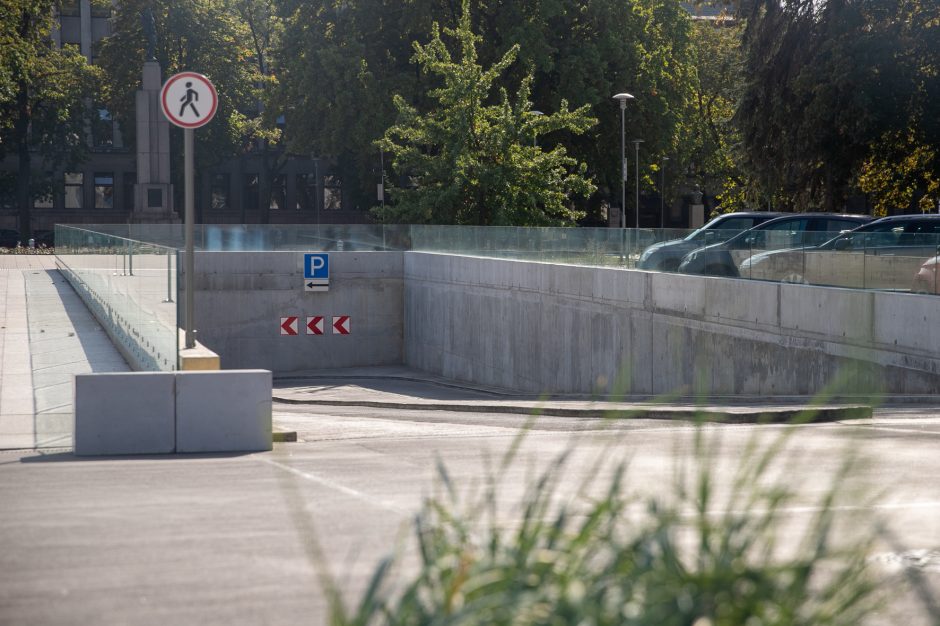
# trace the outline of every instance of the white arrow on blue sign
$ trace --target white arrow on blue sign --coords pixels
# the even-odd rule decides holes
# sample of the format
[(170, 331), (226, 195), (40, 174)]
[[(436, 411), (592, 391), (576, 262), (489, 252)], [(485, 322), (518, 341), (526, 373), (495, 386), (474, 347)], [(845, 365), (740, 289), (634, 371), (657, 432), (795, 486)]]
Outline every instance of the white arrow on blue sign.
[(304, 281), (305, 291), (324, 291), (328, 290), (329, 282), (329, 255), (326, 253), (308, 253), (304, 255)]

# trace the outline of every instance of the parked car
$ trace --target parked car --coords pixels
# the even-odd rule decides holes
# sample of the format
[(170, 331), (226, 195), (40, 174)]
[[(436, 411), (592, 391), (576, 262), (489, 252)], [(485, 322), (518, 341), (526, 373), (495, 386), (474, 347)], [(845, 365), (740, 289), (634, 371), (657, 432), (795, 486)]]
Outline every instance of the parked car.
[(758, 212), (737, 212), (720, 215), (682, 239), (659, 242), (646, 248), (641, 255), (636, 265), (637, 269), (665, 271), (675, 271), (686, 254), (703, 246), (724, 241), (741, 232), (769, 220), (787, 214), (780, 212)]
[(940, 215), (916, 215), (891, 216), (871, 222), (813, 248), (774, 251), (755, 255), (740, 265), (741, 276), (750, 278), (858, 288), (904, 290), (911, 288), (911, 277), (918, 273), (930, 258), (940, 254)]
[(940, 266), (940, 256), (934, 256), (923, 263), (914, 277), (911, 290), (916, 293), (940, 295), (940, 272), (938, 272), (938, 266)]
[(857, 215), (844, 215), (824, 213), (802, 213), (775, 218), (739, 234), (725, 242), (704, 247), (691, 252), (684, 257), (677, 271), (685, 273), (733, 277), (740, 277), (738, 265), (755, 254), (763, 251), (817, 246), (831, 237), (832, 233), (850, 230), (871, 221), (872, 217)]
[(20, 241), (20, 236), (18, 231), (11, 229), (0, 229), (0, 247), (9, 248), (15, 248)]

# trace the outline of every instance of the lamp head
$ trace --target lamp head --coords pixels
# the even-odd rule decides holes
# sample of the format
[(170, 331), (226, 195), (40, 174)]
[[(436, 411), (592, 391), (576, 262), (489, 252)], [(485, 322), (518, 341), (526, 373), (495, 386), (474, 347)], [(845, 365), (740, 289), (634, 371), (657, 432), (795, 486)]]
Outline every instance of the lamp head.
[(627, 101), (635, 99), (634, 96), (626, 92), (622, 93), (614, 94), (613, 99), (618, 100), (620, 103), (621, 109), (625, 109)]

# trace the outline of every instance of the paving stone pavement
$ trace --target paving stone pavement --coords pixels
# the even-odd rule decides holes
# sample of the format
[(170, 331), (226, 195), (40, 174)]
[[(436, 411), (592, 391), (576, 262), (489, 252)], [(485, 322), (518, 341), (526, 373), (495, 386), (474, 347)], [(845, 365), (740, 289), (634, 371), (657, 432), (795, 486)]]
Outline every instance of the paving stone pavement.
[(47, 255), (1, 255), (0, 260), (0, 292), (4, 296), (0, 306), (0, 414), (0, 449), (71, 447), (73, 378), (75, 374), (112, 371), (129, 371), (129, 367), (110, 341), (107, 335), (55, 267), (55, 257)]

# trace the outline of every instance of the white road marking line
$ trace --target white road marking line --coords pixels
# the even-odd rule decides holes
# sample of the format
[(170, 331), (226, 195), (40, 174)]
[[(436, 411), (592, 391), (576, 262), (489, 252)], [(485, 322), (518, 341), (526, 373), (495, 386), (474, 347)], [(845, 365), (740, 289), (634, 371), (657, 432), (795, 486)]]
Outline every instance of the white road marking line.
[(397, 506), (370, 496), (364, 493), (328, 479), (306, 472), (262, 456), (257, 456), (258, 460), (276, 467), (309, 481), (331, 489), (335, 490), (371, 505), (379, 507), (401, 515), (406, 515), (410, 514)]
[[(901, 433), (912, 434), (925, 435), (940, 436), (940, 432), (920, 429), (908, 428), (885, 427), (874, 425), (864, 426), (864, 429), (871, 430), (876, 430)], [(863, 428), (859, 424), (858, 427)]]
[[(925, 501), (921, 502), (890, 503), (871, 505), (849, 505), (834, 506), (829, 509), (836, 512), (860, 512), (880, 510), (932, 509), (940, 508), (940, 501)], [(794, 506), (776, 509), (776, 513), (789, 514), (801, 514), (805, 513), (814, 514), (822, 511), (824, 507), (814, 506)], [(768, 509), (749, 509), (745, 511), (731, 511), (732, 515), (764, 515), (768, 513)], [(730, 514), (726, 510), (710, 510), (705, 514), (709, 517), (720, 517)], [(690, 511), (680, 515), (684, 518), (693, 518), (699, 516), (697, 512)]]

